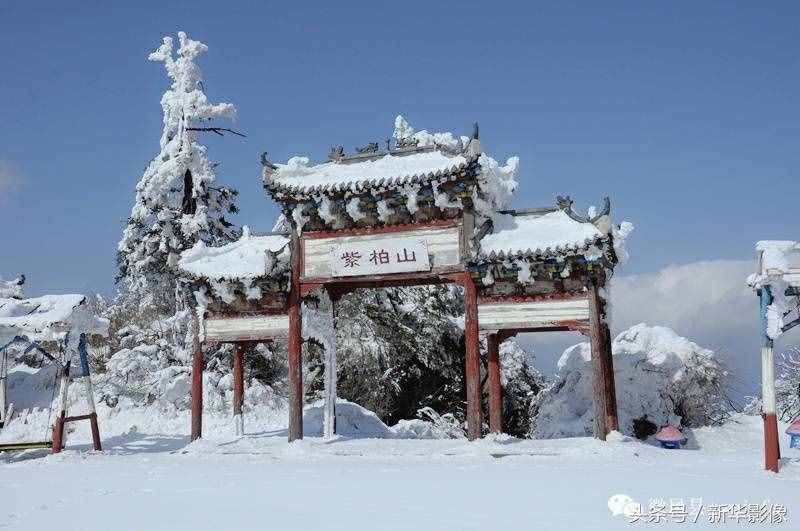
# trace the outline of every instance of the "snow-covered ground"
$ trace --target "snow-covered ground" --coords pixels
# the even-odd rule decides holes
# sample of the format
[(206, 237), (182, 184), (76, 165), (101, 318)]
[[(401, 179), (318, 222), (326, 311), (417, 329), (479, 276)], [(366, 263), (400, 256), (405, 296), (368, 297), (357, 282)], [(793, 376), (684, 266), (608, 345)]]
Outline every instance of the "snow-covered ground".
[[(247, 436), (237, 439), (227, 418), (206, 416), (206, 438), (190, 445), (186, 436), (188, 416), (184, 411), (163, 419), (146, 410), (112, 412), (101, 409), (104, 452), (91, 453), (87, 430), (82, 426), (69, 438), (70, 449), (56, 456), (40, 451), (3, 455), (0, 460), (0, 527), (11, 529), (137, 530), (162, 529), (327, 529), (360, 530), (391, 529), (436, 530), (487, 529), (594, 530), (644, 528), (716, 528), (722, 524), (709, 522), (717, 505), (774, 503), (787, 509), (788, 521), (781, 524), (735, 522), (729, 514), (727, 528), (772, 529), (799, 529), (800, 512), (800, 451), (783, 446), (782, 472), (777, 475), (762, 471), (761, 423), (759, 417), (738, 416), (724, 427), (695, 429), (685, 450), (664, 450), (650, 444), (618, 438), (606, 444), (589, 438), (541, 440), (489, 439), (471, 443), (464, 440), (379, 439), (344, 437), (329, 441), (311, 437), (289, 445), (285, 440), (284, 413), (250, 414)], [(627, 495), (647, 509), (654, 498), (667, 504), (681, 500), (688, 510), (702, 498), (703, 510), (696, 523), (675, 523), (676, 507), (660, 524), (644, 520), (631, 524), (624, 515), (612, 516), (607, 504), (611, 495)], [(357, 418), (348, 418), (344, 424), (357, 431)]]

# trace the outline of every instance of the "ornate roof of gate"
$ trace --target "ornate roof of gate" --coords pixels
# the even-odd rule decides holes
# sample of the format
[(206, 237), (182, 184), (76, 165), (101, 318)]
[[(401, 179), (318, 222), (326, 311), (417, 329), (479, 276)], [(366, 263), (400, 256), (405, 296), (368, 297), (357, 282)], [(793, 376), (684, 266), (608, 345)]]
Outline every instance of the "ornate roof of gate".
[(612, 241), (613, 226), (610, 217), (610, 200), (605, 198), (603, 207), (599, 213), (594, 212), (590, 215), (583, 216), (572, 210), (572, 200), (568, 197), (558, 197), (557, 206), (515, 211), (501, 211), (491, 216), (483, 230), (485, 234), (478, 241), (479, 250), (477, 256), (477, 261), (499, 261), (518, 258), (537, 259), (545, 259), (596, 254), (600, 253), (606, 244)]
[(253, 235), (246, 226), (240, 240), (218, 247), (208, 247), (201, 241), (192, 248), (182, 253), (178, 265), (181, 271), (193, 278), (201, 278), (214, 281), (247, 279), (249, 280), (283, 274), (288, 266), (289, 255), (288, 236), (283, 234)]
[(478, 171), (477, 161), (480, 154), (466, 150), (452, 151), (439, 146), (429, 146), (420, 148), (405, 148), (383, 152), (365, 153), (350, 157), (343, 156), (318, 165), (310, 165), (308, 157), (293, 157), (285, 164), (271, 164), (265, 160), (264, 169), (264, 186), (274, 196), (278, 197), (283, 195), (300, 196), (326, 195), (344, 192), (359, 193), (370, 191), (383, 191), (408, 185), (420, 185), (438, 181), (454, 180), (475, 175)]

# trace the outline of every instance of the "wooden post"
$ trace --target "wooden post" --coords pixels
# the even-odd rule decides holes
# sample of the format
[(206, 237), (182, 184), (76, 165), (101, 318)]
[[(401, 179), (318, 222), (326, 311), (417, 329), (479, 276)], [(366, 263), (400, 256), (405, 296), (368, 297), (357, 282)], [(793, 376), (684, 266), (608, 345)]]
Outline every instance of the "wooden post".
[(238, 342), (234, 344), (233, 365), (233, 408), (235, 435), (239, 436), (244, 435), (243, 404), (244, 400), (244, 352), (247, 348), (247, 344), (243, 342)]
[(758, 293), (760, 300), (760, 311), (763, 339), (763, 345), (761, 349), (762, 367), (762, 414), (764, 427), (765, 463), (765, 469), (777, 473), (779, 469), (780, 454), (776, 413), (776, 406), (774, 372), (773, 341), (767, 333), (767, 310), (772, 301), (772, 294), (769, 286), (764, 286)]
[(94, 450), (98, 451), (102, 450), (95, 404), (94, 400), (92, 383), (89, 374), (85, 374), (83, 378), (84, 380), (85, 390), (87, 397), (87, 404), (89, 412), (89, 417), (92, 437)]
[(480, 439), (482, 422), (480, 388), (479, 332), (478, 328), (477, 295), (476, 287), (469, 273), (463, 273), (462, 282), (464, 290), (465, 312), (465, 361), (467, 433), (469, 440)]
[(603, 324), (604, 340), (604, 353), (603, 357), (604, 367), (605, 396), (606, 400), (607, 429), (610, 431), (619, 430), (618, 412), (617, 407), (615, 384), (615, 376), (613, 364), (613, 358), (612, 341), (609, 327), (605, 319)]
[(89, 412), (88, 419), (89, 417), (94, 450), (98, 451), (102, 450), (95, 404), (94, 398), (93, 387), (91, 380), (88, 353), (86, 345), (86, 334), (81, 334), (79, 340), (78, 348), (82, 375), (84, 382), (86, 396), (87, 408)]
[(303, 410), (302, 359), (302, 328), (300, 306), (300, 278), (301, 256), (300, 239), (294, 229), (291, 236), (291, 275), (290, 290), (288, 300), (289, 325), (288, 348), (289, 396), (289, 421), (288, 438), (289, 442), (303, 438), (302, 414)]
[(487, 334), (488, 373), (489, 395), (489, 417), (490, 431), (493, 433), (502, 433), (502, 397), (501, 376), (499, 354), (499, 349), (501, 342), (500, 334), (497, 333)]
[(203, 393), (203, 377), (204, 361), (203, 357), (202, 344), (200, 340), (200, 327), (199, 318), (195, 309), (192, 310), (193, 321), (193, 346), (192, 369), (191, 398), (191, 432), (190, 437), (192, 441), (199, 439), (202, 435)]
[(594, 436), (604, 441), (609, 431), (609, 414), (608, 407), (609, 401), (606, 391), (609, 387), (608, 378), (612, 379), (610, 384), (613, 388), (613, 374), (608, 375), (608, 368), (610, 361), (609, 348), (605, 348), (605, 333), (604, 329), (602, 302), (599, 295), (597, 281), (594, 277), (587, 283), (590, 315), (589, 333), (593, 366), (593, 396)]
[[(324, 396), (325, 396), (323, 436), (326, 438), (334, 438), (336, 431), (336, 412), (337, 390), (337, 355), (335, 339), (334, 337), (334, 344), (330, 351), (326, 348), (324, 355), (324, 368), (325, 372), (324, 377)], [(330, 309), (335, 331), (337, 297), (337, 293), (332, 290), (327, 290), (331, 303)]]
[(7, 420), (7, 402), (6, 398), (7, 380), (7, 349), (0, 350), (0, 428), (2, 428)]
[(52, 434), (52, 453), (58, 453), (63, 450), (65, 443), (65, 429), (67, 406), (67, 399), (69, 380), (70, 362), (67, 361), (60, 374), (60, 382), (58, 406)]

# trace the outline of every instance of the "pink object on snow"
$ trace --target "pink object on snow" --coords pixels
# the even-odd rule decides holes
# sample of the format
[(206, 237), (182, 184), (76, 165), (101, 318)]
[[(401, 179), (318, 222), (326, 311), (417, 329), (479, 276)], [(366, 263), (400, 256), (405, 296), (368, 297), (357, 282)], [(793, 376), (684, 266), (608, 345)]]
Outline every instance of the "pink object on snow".
[(677, 427), (670, 425), (663, 427), (658, 433), (655, 434), (655, 438), (660, 442), (668, 442), (681, 443), (686, 440), (682, 433)]
[(800, 418), (798, 418), (788, 427), (785, 433), (789, 435), (793, 435), (800, 436)]

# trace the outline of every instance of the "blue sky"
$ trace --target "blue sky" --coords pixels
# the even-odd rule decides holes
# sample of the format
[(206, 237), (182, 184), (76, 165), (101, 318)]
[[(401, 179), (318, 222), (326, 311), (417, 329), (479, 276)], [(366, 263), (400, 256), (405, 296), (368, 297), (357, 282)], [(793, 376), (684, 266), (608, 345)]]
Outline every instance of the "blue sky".
[(519, 154), (522, 169), (516, 207), (550, 205), (556, 194), (571, 194), (583, 208), (610, 194), (616, 218), (635, 222), (626, 274), (654, 272), (671, 263), (752, 258), (754, 241), (765, 238), (797, 238), (800, 189), (799, 4), (778, 2), (560, 3), (374, 2), (137, 3), (115, 8), (100, 2), (0, 2), (0, 242), (0, 275), (28, 274), (31, 292), (114, 291), (115, 247), (132, 204), (135, 184), (157, 150), (161, 127), (160, 94), (169, 86), (161, 64), (145, 61), (164, 35), (183, 30), (211, 47), (202, 64), (209, 98), (234, 103), (240, 112), (235, 126), (249, 137), (207, 138), (211, 157), (221, 163), (217, 178), (240, 189), (238, 223), (268, 231), (277, 210), (261, 190), (258, 154), (266, 149), (276, 161), (301, 152), (322, 160), (333, 143), (352, 147), (388, 136), (395, 114), (403, 113), (415, 128), (469, 133), (471, 121), (480, 121), (483, 146), (498, 159)]

